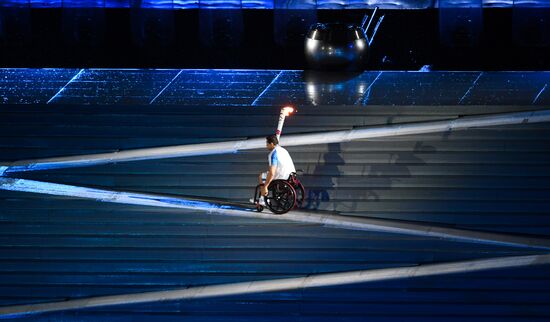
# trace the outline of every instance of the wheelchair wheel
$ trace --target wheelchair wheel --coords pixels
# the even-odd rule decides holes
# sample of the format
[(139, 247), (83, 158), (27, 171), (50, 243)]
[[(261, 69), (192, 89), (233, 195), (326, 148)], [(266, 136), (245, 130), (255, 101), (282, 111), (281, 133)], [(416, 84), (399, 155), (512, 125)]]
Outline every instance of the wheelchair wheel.
[(291, 184), (294, 189), (296, 193), (296, 206), (297, 208), (301, 208), (303, 204), (303, 202), (305, 198), (305, 191), (304, 187), (301, 183), (296, 174), (297, 173), (292, 173), (289, 177), (287, 181)]
[(266, 205), (273, 213), (278, 214), (283, 214), (287, 212), (293, 208), (296, 204), (296, 193), (294, 189), (287, 181), (283, 180), (275, 180), (270, 183), (268, 190), (268, 195), (264, 197)]
[(305, 196), (305, 190), (303, 186), (299, 181), (298, 183), (294, 185), (294, 187), (296, 194), (296, 207), (300, 208), (302, 207)]

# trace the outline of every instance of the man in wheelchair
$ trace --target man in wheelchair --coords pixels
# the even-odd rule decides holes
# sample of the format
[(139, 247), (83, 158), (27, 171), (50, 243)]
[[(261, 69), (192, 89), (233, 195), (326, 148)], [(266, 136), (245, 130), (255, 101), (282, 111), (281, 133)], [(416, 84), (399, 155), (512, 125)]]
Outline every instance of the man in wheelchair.
[(280, 146), (276, 135), (270, 135), (266, 137), (266, 147), (270, 152), (268, 156), (268, 161), (269, 167), (267, 172), (260, 173), (259, 178), (259, 183), (261, 186), (261, 195), (265, 197), (268, 193), (268, 187), (273, 180), (287, 180), (291, 174), (296, 172), (293, 161), (287, 150)]
[(296, 176), (296, 170), (293, 162), (287, 150), (280, 146), (276, 135), (271, 135), (266, 137), (266, 147), (270, 152), (268, 156), (269, 167), (267, 172), (261, 172), (258, 178), (259, 184), (256, 189), (255, 195), (253, 200), (259, 211), (263, 211), (263, 206), (267, 206), (273, 212), (279, 214), (285, 213), (303, 201), (304, 193), (304, 189)]

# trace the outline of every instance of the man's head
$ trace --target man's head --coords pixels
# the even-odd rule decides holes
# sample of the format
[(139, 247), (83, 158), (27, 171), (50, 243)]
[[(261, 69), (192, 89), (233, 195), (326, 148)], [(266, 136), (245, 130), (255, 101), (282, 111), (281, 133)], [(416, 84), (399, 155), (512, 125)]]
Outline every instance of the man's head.
[(279, 142), (278, 139), (276, 135), (270, 135), (266, 137), (266, 148), (270, 151), (271, 151), (277, 146)]

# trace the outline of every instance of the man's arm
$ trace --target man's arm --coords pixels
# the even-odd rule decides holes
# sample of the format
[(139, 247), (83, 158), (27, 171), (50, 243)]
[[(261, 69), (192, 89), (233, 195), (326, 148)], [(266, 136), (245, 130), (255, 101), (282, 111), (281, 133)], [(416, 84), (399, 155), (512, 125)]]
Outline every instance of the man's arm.
[(267, 195), (268, 191), (267, 192), (267, 188), (273, 179), (276, 170), (276, 166), (270, 166), (268, 172), (264, 186), (262, 186), (262, 195)]

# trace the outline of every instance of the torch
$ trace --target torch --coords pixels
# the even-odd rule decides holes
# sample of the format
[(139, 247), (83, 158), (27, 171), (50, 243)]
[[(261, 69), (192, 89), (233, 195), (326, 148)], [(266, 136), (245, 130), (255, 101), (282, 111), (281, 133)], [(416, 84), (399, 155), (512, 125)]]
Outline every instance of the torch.
[(277, 139), (279, 139), (281, 134), (285, 118), (295, 111), (293, 107), (289, 106), (286, 106), (281, 109), (281, 110), (277, 127), (276, 133)]

